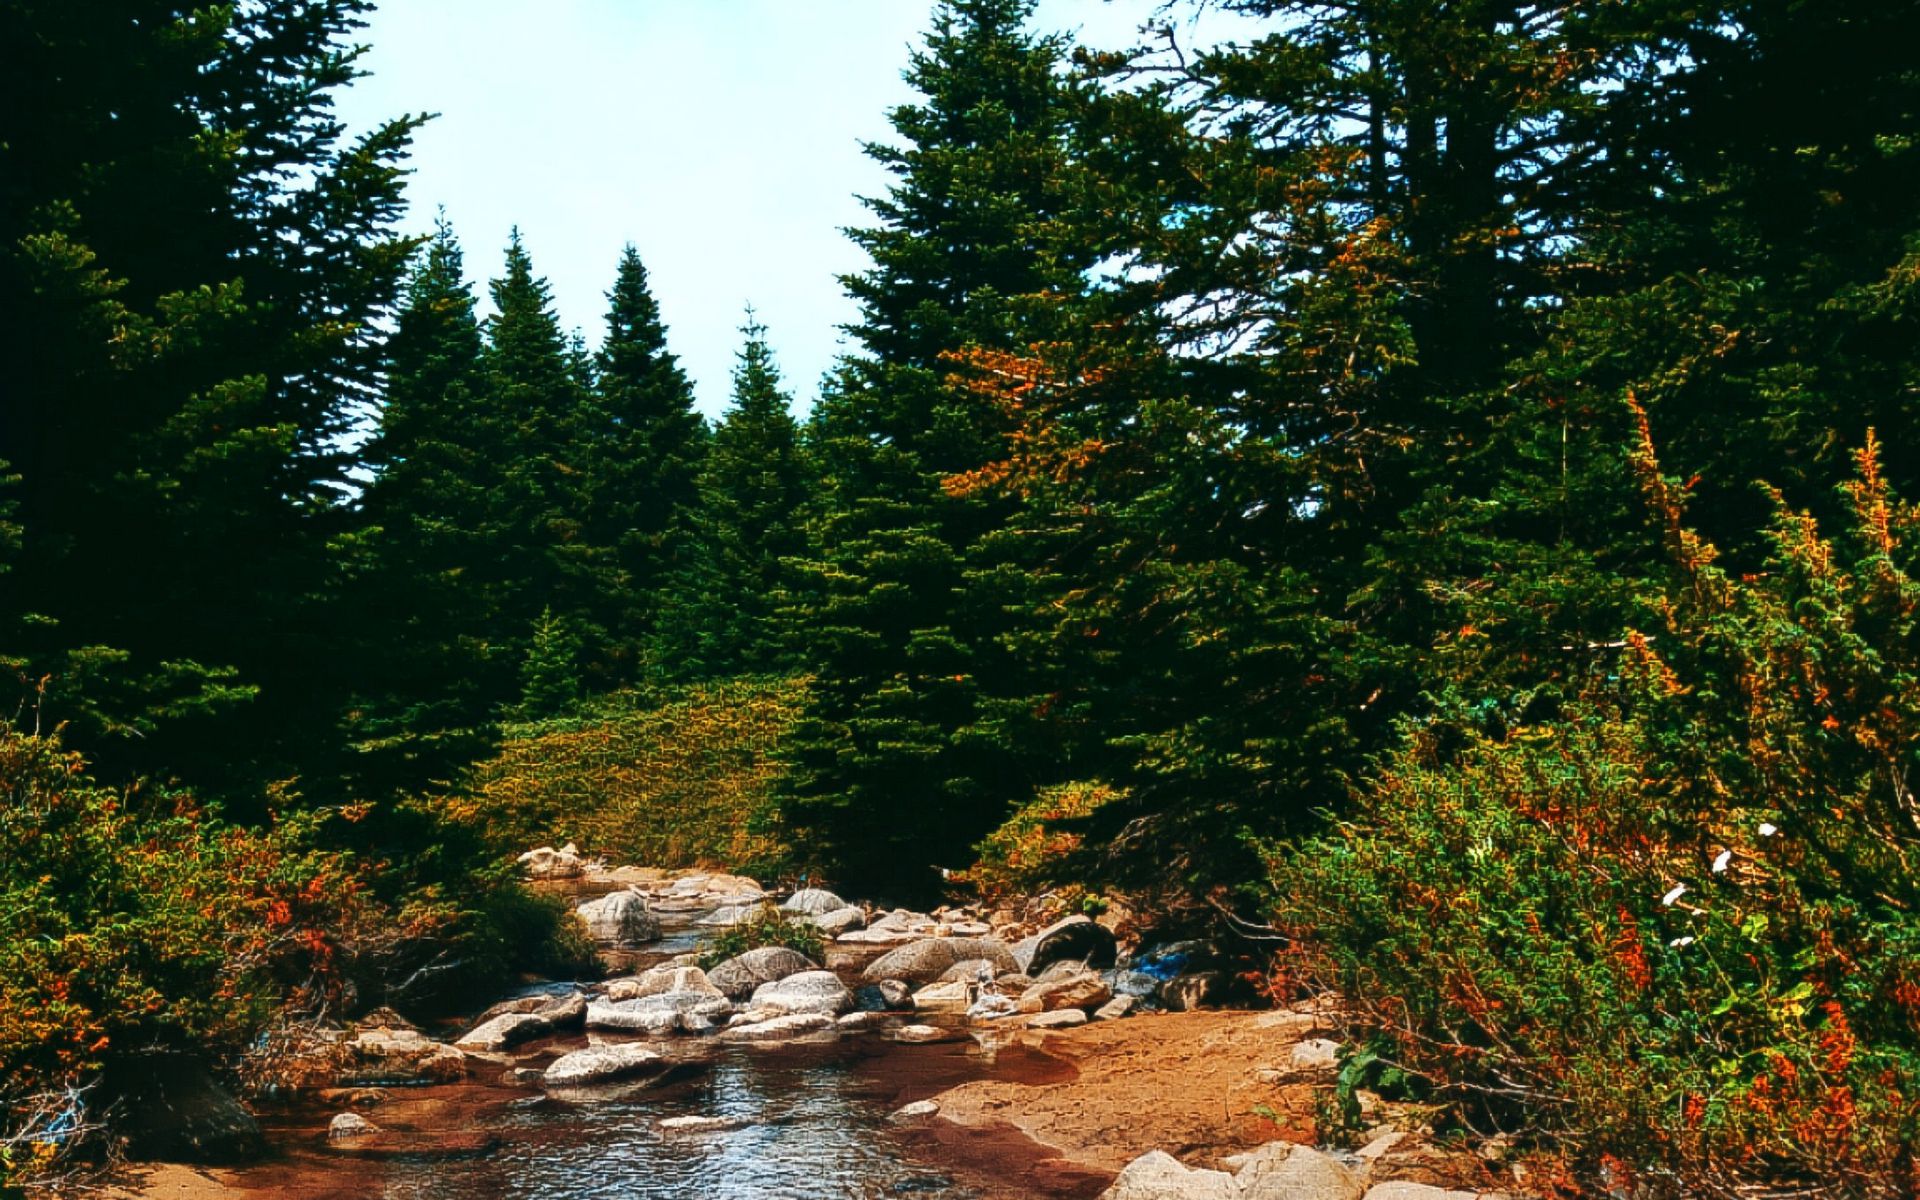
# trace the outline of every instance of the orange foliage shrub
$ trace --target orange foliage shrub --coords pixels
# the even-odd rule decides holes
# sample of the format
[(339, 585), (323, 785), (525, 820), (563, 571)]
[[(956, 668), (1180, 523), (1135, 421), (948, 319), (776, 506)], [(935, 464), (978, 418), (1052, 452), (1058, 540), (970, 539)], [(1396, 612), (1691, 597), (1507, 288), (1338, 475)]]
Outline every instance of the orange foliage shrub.
[(748, 680), (685, 687), (655, 705), (635, 696), (616, 697), (585, 717), (512, 727), (498, 755), (475, 770), (470, 801), (507, 849), (575, 841), (584, 852), (620, 862), (667, 867), (717, 865), (762, 871), (776, 870), (789, 859), (789, 849), (772, 827), (771, 792), (784, 767), (784, 745), (804, 705), (804, 679)]

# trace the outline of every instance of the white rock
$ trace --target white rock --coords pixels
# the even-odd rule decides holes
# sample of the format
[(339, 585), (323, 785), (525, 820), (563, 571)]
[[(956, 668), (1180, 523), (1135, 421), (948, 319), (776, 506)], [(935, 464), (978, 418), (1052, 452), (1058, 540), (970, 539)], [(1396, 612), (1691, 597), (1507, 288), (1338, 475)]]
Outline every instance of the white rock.
[(1098, 1020), (1111, 1020), (1130, 1016), (1139, 1003), (1138, 998), (1130, 995), (1118, 995), (1094, 1011), (1093, 1017)]
[(664, 1069), (667, 1061), (660, 1053), (640, 1045), (628, 1043), (593, 1046), (566, 1054), (547, 1067), (541, 1078), (542, 1086), (551, 1089), (583, 1086), (619, 1080)]
[(553, 1031), (548, 1018), (529, 1013), (506, 1013), (482, 1023), (453, 1043), (458, 1049), (485, 1052), (498, 1052)]
[(847, 1012), (854, 1004), (853, 995), (832, 972), (821, 970), (805, 970), (761, 985), (752, 992), (751, 1008), (777, 1011), (782, 1014), (819, 1013), (834, 1016)]
[(1235, 1179), (1244, 1200), (1361, 1200), (1366, 1188), (1360, 1176), (1329, 1156), (1313, 1148), (1275, 1141), (1241, 1157)]
[(913, 1006), (917, 1011), (958, 1013), (967, 1011), (971, 1000), (971, 991), (968, 984), (958, 981), (931, 984), (913, 993)]
[(902, 1123), (924, 1120), (938, 1114), (940, 1110), (938, 1103), (931, 1100), (920, 1100), (906, 1105), (896, 1110), (890, 1115), (889, 1120)]
[(1156, 1150), (1132, 1160), (1103, 1194), (1100, 1200), (1238, 1200), (1238, 1192), (1234, 1178), (1223, 1172), (1189, 1168), (1165, 1152)]
[(620, 891), (581, 905), (577, 911), (594, 940), (600, 944), (616, 948), (634, 948), (661, 937), (660, 923), (648, 907), (646, 900), (635, 891)]
[(1026, 1024), (1029, 1028), (1044, 1029), (1070, 1028), (1088, 1023), (1089, 1019), (1085, 1011), (1073, 1007), (1045, 1012), (1028, 1017)]
[(356, 1112), (344, 1112), (333, 1117), (329, 1124), (327, 1136), (329, 1140), (343, 1140), (374, 1136), (382, 1132), (382, 1128)]
[(823, 1013), (795, 1013), (753, 1023), (730, 1027), (719, 1036), (724, 1040), (731, 1042), (762, 1042), (790, 1040), (837, 1031), (834, 1018)]
[(834, 937), (860, 929), (865, 923), (866, 918), (862, 909), (852, 906), (849, 906), (819, 914), (809, 915), (804, 919), (828, 935)]
[(699, 1116), (691, 1115), (661, 1119), (656, 1122), (657, 1127), (664, 1133), (702, 1133), (731, 1131), (745, 1127), (749, 1122), (743, 1118), (720, 1116)]
[(831, 892), (823, 889), (807, 888), (796, 892), (781, 905), (782, 909), (789, 913), (811, 916), (832, 912), (850, 907), (845, 900)]
[(1295, 1044), (1290, 1053), (1290, 1064), (1295, 1072), (1315, 1074), (1331, 1072), (1337, 1069), (1340, 1043), (1324, 1038), (1311, 1038)]

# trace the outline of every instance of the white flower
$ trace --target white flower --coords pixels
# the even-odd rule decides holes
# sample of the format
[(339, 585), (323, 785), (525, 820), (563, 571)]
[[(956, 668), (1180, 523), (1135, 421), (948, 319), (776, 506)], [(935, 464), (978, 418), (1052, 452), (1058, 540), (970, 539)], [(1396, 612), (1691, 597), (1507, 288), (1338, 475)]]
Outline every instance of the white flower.
[(1692, 936), (1682, 936), (1671, 940), (1668, 945), (1672, 948), (1681, 948), (1693, 944), (1696, 939)]
[(1714, 860), (1712, 864), (1712, 871), (1716, 874), (1724, 873), (1728, 868), (1732, 855), (1731, 850), (1723, 850)]
[(1763, 837), (1770, 837), (1775, 836), (1778, 832), (1778, 827), (1769, 822), (1762, 822), (1758, 827), (1758, 833)]
[(1671, 906), (1680, 898), (1687, 893), (1688, 889), (1685, 884), (1679, 884), (1669, 891), (1662, 899), (1663, 906)]

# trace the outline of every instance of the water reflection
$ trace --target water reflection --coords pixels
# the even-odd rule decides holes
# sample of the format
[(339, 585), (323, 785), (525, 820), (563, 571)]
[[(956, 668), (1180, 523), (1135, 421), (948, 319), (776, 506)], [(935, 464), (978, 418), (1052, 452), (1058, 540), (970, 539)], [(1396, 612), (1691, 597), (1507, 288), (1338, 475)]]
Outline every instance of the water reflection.
[[(897, 1130), (886, 1121), (893, 1099), (860, 1078), (845, 1047), (733, 1048), (720, 1049), (710, 1071), (695, 1079), (657, 1088), (570, 1102), (535, 1097), (516, 1103), (499, 1116), (500, 1150), (483, 1160), (392, 1164), (383, 1195), (391, 1200), (491, 1200), (496, 1197), (547, 1200), (748, 1200), (877, 1200), (886, 1196), (960, 1200), (981, 1194), (907, 1158)], [(723, 1117), (742, 1123), (738, 1129), (699, 1132), (662, 1132), (658, 1121), (677, 1116)]]

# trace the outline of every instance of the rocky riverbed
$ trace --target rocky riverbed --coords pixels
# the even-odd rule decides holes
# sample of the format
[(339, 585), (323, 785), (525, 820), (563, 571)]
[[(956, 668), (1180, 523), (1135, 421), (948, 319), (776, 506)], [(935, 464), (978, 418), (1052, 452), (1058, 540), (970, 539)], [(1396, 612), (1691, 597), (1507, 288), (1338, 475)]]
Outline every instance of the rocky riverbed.
[[(1417, 1115), (1379, 1109), (1371, 1135), (1344, 1150), (1316, 1146), (1315, 1102), (1329, 1085), (1337, 1051), (1325, 1013), (1311, 1005), (1280, 1011), (1211, 1011), (1226, 982), (1200, 945), (1141, 946), (1125, 916), (1103, 920), (1031, 906), (996, 910), (880, 911), (815, 888), (775, 897), (747, 878), (716, 873), (594, 868), (568, 849), (535, 851), (523, 861), (540, 885), (570, 893), (615, 974), (602, 982), (532, 984), (453, 1030), (419, 1030), (398, 1013), (376, 1011), (347, 1027), (315, 1031), (291, 1058), (289, 1099), (262, 1115), (271, 1157), (259, 1165), (214, 1172), (151, 1168), (122, 1197), (365, 1196), (436, 1200), (525, 1195), (557, 1200), (602, 1196), (998, 1198), (1053, 1195), (1135, 1200), (1212, 1197), (1246, 1200), (1460, 1200), (1514, 1182), (1511, 1172), (1465, 1152), (1440, 1150), (1419, 1135)], [(815, 925), (825, 942), (820, 962), (785, 947), (758, 948), (702, 969), (698, 950), (706, 938), (775, 904), (789, 919)]]

